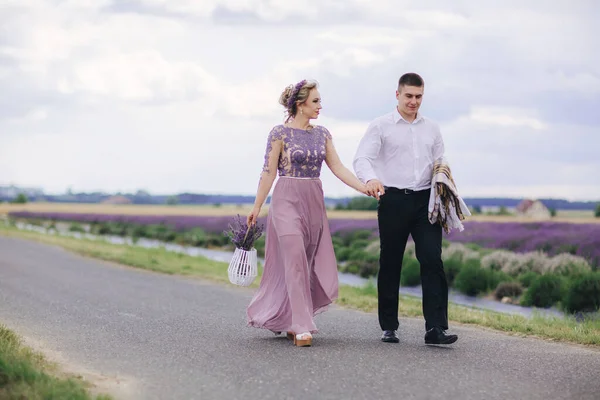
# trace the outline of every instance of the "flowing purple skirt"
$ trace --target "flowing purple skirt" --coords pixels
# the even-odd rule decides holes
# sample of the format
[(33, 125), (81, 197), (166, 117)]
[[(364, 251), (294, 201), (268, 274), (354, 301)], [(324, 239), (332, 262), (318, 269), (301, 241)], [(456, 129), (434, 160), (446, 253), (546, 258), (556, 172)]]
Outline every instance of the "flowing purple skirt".
[(248, 325), (277, 332), (309, 332), (314, 333), (318, 331), (313, 319), (314, 315), (325, 310), (338, 297), (338, 283), (337, 264), (326, 214), (321, 180), (317, 178), (312, 179), (280, 177), (274, 188), (266, 226), (265, 261), (263, 273), (259, 288), (247, 309)]

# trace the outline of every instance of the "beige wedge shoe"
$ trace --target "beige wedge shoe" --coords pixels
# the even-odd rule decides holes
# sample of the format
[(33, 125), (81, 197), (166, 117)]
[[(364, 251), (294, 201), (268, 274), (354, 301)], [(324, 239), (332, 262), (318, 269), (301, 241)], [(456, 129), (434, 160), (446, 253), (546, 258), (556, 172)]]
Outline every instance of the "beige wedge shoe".
[(298, 334), (294, 336), (294, 344), (298, 347), (310, 347), (312, 344), (312, 336), (309, 332), (305, 332), (305, 333)]

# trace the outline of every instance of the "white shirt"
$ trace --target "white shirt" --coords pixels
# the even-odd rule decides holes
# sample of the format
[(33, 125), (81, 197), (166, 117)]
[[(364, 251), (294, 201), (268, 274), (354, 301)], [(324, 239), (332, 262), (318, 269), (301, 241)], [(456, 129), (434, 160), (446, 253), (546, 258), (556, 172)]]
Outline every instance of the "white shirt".
[(444, 155), (444, 145), (439, 126), (434, 122), (418, 114), (416, 119), (411, 123), (405, 120), (396, 109), (372, 121), (360, 143), (353, 162), (353, 167), (358, 178), (364, 183), (372, 179), (379, 179), (384, 186), (394, 187), (402, 189), (422, 190), (430, 188), (434, 161)]

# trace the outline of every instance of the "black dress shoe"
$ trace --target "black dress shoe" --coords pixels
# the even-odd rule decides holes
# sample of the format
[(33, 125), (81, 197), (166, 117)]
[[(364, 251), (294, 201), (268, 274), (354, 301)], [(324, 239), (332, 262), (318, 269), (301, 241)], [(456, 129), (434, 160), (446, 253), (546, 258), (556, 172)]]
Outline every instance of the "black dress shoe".
[(450, 335), (446, 334), (444, 330), (438, 327), (435, 327), (426, 332), (425, 337), (425, 344), (452, 344), (458, 340), (458, 335)]
[(384, 330), (381, 339), (381, 341), (388, 343), (398, 343), (399, 341), (398, 335), (396, 330)]

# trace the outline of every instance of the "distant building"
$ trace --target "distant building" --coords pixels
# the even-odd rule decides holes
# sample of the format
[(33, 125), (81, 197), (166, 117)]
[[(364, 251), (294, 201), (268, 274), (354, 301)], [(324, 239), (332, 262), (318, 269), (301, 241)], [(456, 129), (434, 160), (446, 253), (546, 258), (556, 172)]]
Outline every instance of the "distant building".
[(525, 199), (519, 203), (516, 208), (516, 214), (520, 216), (537, 219), (551, 219), (551, 212), (540, 200)]
[(114, 196), (112, 196), (106, 199), (101, 202), (103, 204), (132, 204), (132, 201), (126, 197), (118, 195)]

